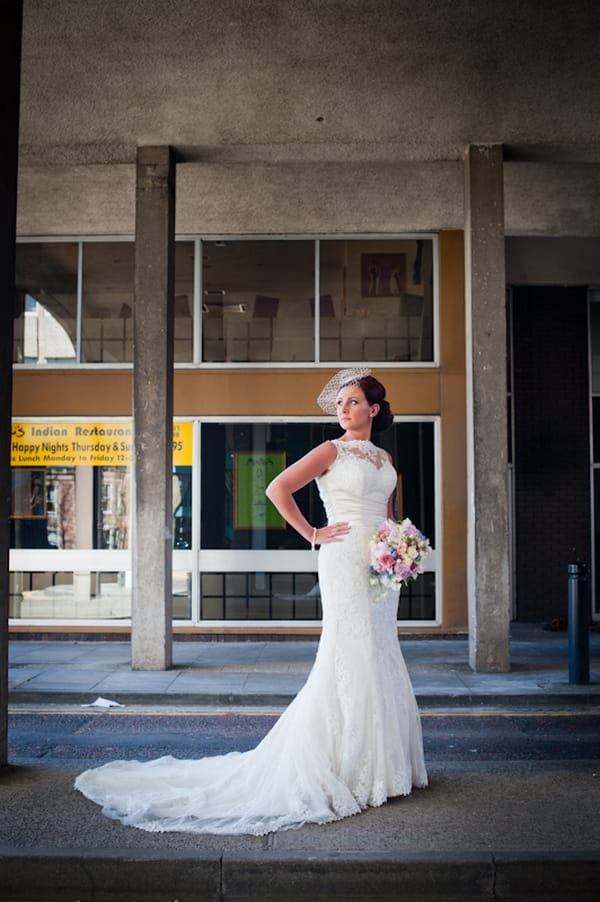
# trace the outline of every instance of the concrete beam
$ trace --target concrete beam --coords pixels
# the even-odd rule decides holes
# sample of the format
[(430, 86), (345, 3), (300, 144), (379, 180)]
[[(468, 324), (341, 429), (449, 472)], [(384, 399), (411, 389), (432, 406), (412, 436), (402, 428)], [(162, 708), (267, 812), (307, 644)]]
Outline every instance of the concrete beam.
[(465, 227), (467, 392), (468, 534), (467, 542), (469, 633), (469, 653), (471, 668), (483, 672), (507, 672), (510, 668), (509, 632), (510, 612), (507, 459), (507, 366), (504, 233), (503, 160), (501, 145), (471, 145), (468, 149), (465, 164)]
[[(201, 228), (204, 234), (384, 232), (462, 230), (464, 223), (463, 171), (461, 161), (343, 160), (315, 159), (308, 163), (285, 160), (269, 161), (266, 149), (264, 160), (177, 164), (178, 201), (176, 215), (177, 234), (195, 234)], [(134, 228), (135, 164), (44, 166), (21, 165), (19, 176), (18, 235), (132, 235)], [(504, 161), (505, 230), (507, 235), (595, 238), (600, 230), (600, 164), (573, 161), (560, 163)], [(202, 223), (198, 221), (198, 209), (202, 209)]]
[(132, 625), (132, 668), (142, 670), (166, 670), (172, 665), (172, 431), (173, 409), (173, 308), (175, 165), (170, 147), (142, 147), (138, 149), (136, 177), (136, 200), (133, 401), (134, 444), (133, 487), (134, 499)]
[(0, 6), (0, 55), (3, 61), (3, 78), (2, 101), (0, 105), (0, 130), (2, 134), (0, 145), (0, 296), (5, 300), (0, 306), (0, 369), (3, 390), (0, 394), (0, 714), (0, 767), (8, 762), (8, 645), (10, 515), (11, 476), (10, 471), (13, 330), (15, 277), (15, 249), (17, 193), (19, 110), (22, 14), (22, 0), (8, 0)]

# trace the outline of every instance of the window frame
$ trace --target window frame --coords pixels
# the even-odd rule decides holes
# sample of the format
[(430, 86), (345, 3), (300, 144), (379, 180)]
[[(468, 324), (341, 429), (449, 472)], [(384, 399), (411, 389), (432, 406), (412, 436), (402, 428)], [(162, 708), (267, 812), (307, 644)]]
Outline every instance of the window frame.
[[(329, 234), (325, 233), (264, 235), (260, 234), (177, 234), (175, 241), (194, 244), (194, 264), (192, 360), (174, 363), (175, 369), (211, 369), (215, 370), (256, 369), (301, 369), (312, 368), (329, 369), (341, 366), (364, 365), (376, 366), (391, 365), (400, 369), (422, 368), (435, 370), (440, 364), (439, 265), (439, 238), (436, 232), (405, 232), (399, 233), (349, 233)], [(433, 286), (432, 301), (433, 335), (432, 360), (391, 361), (362, 359), (321, 360), (319, 307), (320, 303), (320, 241), (390, 241), (394, 240), (431, 240), (433, 255)], [(255, 241), (301, 241), (314, 242), (314, 286), (315, 308), (313, 342), (313, 360), (301, 361), (202, 361), (202, 243), (224, 241), (230, 242)], [(133, 369), (133, 362), (82, 362), (83, 294), (83, 263), (84, 245), (88, 243), (133, 243), (133, 235), (57, 236), (36, 236), (17, 237), (17, 244), (54, 243), (77, 243), (77, 303), (76, 360), (63, 363), (13, 363), (15, 370), (72, 369)]]

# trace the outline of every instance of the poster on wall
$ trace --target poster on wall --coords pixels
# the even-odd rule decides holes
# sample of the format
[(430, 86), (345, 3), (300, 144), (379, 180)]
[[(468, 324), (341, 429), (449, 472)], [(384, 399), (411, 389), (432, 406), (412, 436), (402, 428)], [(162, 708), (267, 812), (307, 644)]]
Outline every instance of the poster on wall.
[(361, 293), (363, 298), (370, 298), (401, 297), (406, 287), (406, 256), (402, 254), (369, 253), (361, 255)]
[(265, 490), (270, 481), (285, 468), (286, 452), (235, 452), (234, 457), (234, 529), (285, 529), (285, 521), (265, 495)]

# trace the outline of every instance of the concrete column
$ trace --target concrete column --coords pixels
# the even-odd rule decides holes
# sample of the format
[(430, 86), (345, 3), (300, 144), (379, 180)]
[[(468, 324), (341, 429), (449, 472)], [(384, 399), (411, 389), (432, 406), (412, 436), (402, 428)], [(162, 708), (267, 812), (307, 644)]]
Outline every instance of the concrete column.
[(469, 655), (471, 668), (481, 672), (506, 672), (510, 670), (509, 626), (510, 622), (507, 455), (507, 367), (503, 185), (503, 154), (501, 145), (470, 145), (467, 153), (465, 169), (465, 235), (467, 368), (468, 558)]
[(6, 0), (0, 7), (0, 52), (3, 62), (2, 100), (0, 104), (0, 130), (2, 137), (0, 144), (0, 295), (3, 299), (0, 309), (0, 372), (2, 380), (2, 391), (0, 395), (0, 767), (8, 764), (8, 640), (10, 513), (10, 466), (12, 386), (13, 302), (14, 296), (18, 150), (21, 46), (22, 38), (22, 0)]
[(172, 665), (172, 430), (173, 408), (173, 288), (174, 252), (175, 163), (170, 147), (139, 147), (137, 157), (135, 259), (135, 292), (133, 334), (133, 399), (134, 445), (133, 478), (134, 519), (133, 527), (132, 668), (142, 670), (166, 670)]

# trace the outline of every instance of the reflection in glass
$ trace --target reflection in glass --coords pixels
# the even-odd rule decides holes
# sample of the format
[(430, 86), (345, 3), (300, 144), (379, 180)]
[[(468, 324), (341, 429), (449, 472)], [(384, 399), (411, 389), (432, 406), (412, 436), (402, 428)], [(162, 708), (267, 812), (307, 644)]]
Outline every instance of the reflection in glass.
[[(340, 435), (340, 428), (334, 423), (296, 423), (272, 424), (232, 423), (228, 424), (204, 423), (202, 427), (201, 505), (203, 511), (210, 511), (210, 516), (202, 516), (201, 547), (205, 549), (306, 549), (306, 542), (295, 530), (264, 513), (264, 488), (279, 469), (296, 461), (317, 444)], [(397, 422), (384, 433), (375, 437), (375, 442), (390, 452), (398, 472), (398, 512), (400, 516), (409, 516), (435, 544), (434, 447), (434, 427), (432, 422)], [(319, 525), (324, 524), (324, 510), (314, 481), (296, 494), (296, 501), (309, 522)], [(243, 457), (245, 461), (250, 453), (260, 483), (249, 485), (235, 476), (237, 457)], [(243, 501), (245, 517), (242, 521), (237, 513)], [(247, 475), (248, 467), (243, 467), (244, 480), (249, 480), (253, 474)], [(249, 492), (255, 506), (254, 512), (248, 506)]]
[(266, 573), (203, 573), (201, 577), (201, 620), (320, 620), (322, 615), (317, 573), (294, 573), (270, 572)]
[[(200, 279), (202, 309), (202, 360), (208, 362), (249, 362), (372, 361), (409, 362), (433, 361), (434, 244), (432, 238), (374, 239), (203, 241)], [(15, 363), (77, 363), (79, 330), (81, 363), (130, 363), (132, 359), (134, 287), (134, 243), (130, 241), (88, 241), (25, 243), (17, 245), (14, 356)], [(195, 241), (178, 241), (175, 245), (174, 320), (174, 360), (181, 363), (194, 361)], [(81, 321), (78, 325), (78, 251), (82, 258), (81, 289)], [(315, 277), (320, 285), (315, 294)]]
[[(74, 620), (92, 619), (97, 620), (113, 619), (118, 620), (129, 618), (131, 614), (131, 574), (127, 572), (87, 571), (67, 572), (47, 571), (43, 572), (14, 572), (10, 573), (9, 614), (10, 618), (56, 618)], [(189, 620), (191, 616), (191, 573), (182, 571), (173, 573), (173, 618), (177, 620)]]
[(95, 495), (95, 510), (94, 521), (96, 525), (95, 548), (119, 550), (128, 549), (130, 512), (130, 467), (107, 466), (105, 467), (94, 467)]
[(132, 361), (132, 349), (134, 281), (134, 244), (130, 242), (85, 242), (83, 249), (83, 309), (82, 332), (82, 362), (122, 363)]
[(314, 359), (314, 327), (308, 311), (309, 300), (314, 294), (314, 241), (257, 241), (203, 242), (202, 284), (203, 288), (202, 307), (202, 359), (209, 362), (232, 361), (309, 361)]
[[(205, 549), (231, 549), (306, 550), (307, 542), (290, 527), (277, 525), (264, 509), (264, 488), (276, 469), (293, 463), (318, 443), (340, 435), (339, 426), (327, 423), (252, 424), (248, 423), (206, 423), (202, 425), (201, 507), (211, 515), (201, 517), (201, 546)], [(202, 574), (202, 619), (319, 619), (319, 589), (315, 578), (308, 586), (302, 573), (287, 575), (303, 582), (301, 586), (274, 587), (277, 574), (249, 573), (206, 573)], [(429, 538), (435, 548), (434, 424), (430, 422), (394, 423), (391, 429), (376, 438), (377, 443), (390, 452), (398, 471), (397, 516), (409, 516)], [(423, 576), (402, 593), (400, 611), (402, 620), (429, 620), (435, 618), (435, 581), (432, 574)], [(296, 501), (309, 522), (319, 526), (325, 523), (324, 511), (315, 484), (311, 483), (296, 494)], [(243, 501), (244, 519), (239, 518), (240, 501)], [(242, 456), (244, 461), (240, 476), (238, 461)], [(252, 469), (247, 466), (248, 457), (253, 461)]]
[(31, 364), (66, 363), (76, 361), (77, 331), (77, 243), (44, 243), (18, 244), (16, 250), (14, 342), (13, 359), (14, 363)]
[(78, 544), (82, 537), (77, 533), (76, 496), (76, 467), (42, 467), (35, 470), (17, 467), (11, 470), (12, 485), (11, 506), (11, 548), (30, 548), (71, 549), (88, 546), (84, 543)]
[(589, 316), (591, 372), (591, 390), (593, 394), (597, 393), (600, 394), (600, 290), (590, 290), (589, 295)]
[(193, 358), (193, 322), (194, 300), (194, 242), (182, 242), (175, 243), (175, 275), (174, 298), (174, 362), (191, 362)]
[(188, 466), (176, 466), (174, 470), (173, 482), (174, 536), (174, 549), (190, 549), (192, 545), (192, 468)]
[[(126, 550), (129, 546), (129, 532), (131, 512), (131, 472), (129, 466), (50, 466), (33, 469), (18, 467), (12, 468), (11, 517), (11, 548), (47, 548), (60, 550), (83, 549)], [(178, 549), (191, 548), (192, 516), (191, 502), (192, 492), (192, 468), (188, 466), (174, 467), (173, 479), (174, 525), (174, 547)]]
[(320, 359), (324, 361), (433, 361), (433, 243), (431, 239), (375, 240), (321, 240), (320, 248)]

